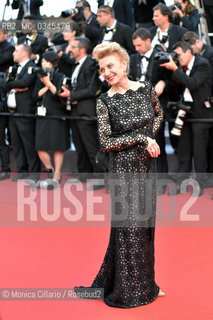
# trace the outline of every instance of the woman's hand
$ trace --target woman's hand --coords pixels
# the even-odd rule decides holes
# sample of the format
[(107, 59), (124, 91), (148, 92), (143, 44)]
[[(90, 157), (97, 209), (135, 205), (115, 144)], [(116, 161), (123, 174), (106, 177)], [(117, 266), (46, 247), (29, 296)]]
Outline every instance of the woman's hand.
[(40, 78), (40, 80), (44, 85), (48, 87), (50, 83), (50, 73), (47, 73), (47, 76), (43, 77)]
[(180, 10), (175, 4), (175, 10), (172, 11), (178, 15), (178, 17), (182, 18), (184, 15), (182, 11), (183, 10)]
[(155, 140), (148, 137), (147, 136), (148, 143), (148, 147), (146, 149), (149, 153), (151, 157), (156, 158), (160, 155), (160, 149), (156, 141)]

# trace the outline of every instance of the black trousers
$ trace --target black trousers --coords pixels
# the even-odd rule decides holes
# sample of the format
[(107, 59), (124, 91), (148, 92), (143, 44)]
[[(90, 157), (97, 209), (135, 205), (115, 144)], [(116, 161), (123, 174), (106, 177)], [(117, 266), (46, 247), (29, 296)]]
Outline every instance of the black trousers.
[(188, 177), (192, 169), (192, 159), (194, 159), (194, 166), (196, 174), (197, 179), (201, 184), (207, 178), (208, 158), (208, 150), (209, 132), (209, 128), (212, 127), (212, 124), (198, 123), (189, 123), (185, 122), (183, 126), (181, 135), (179, 139), (178, 146), (178, 157), (179, 163), (178, 172), (179, 176), (178, 178), (179, 182)]
[(9, 147), (5, 142), (5, 129), (7, 128), (8, 122), (8, 118), (6, 117), (0, 116), (0, 156), (1, 162), (2, 172), (9, 172), (10, 170), (10, 164), (9, 151)]
[(78, 173), (89, 173), (98, 172), (95, 159), (98, 149), (97, 123), (83, 120), (78, 120), (80, 121), (71, 121), (72, 137), (73, 142), (75, 146), (77, 154), (77, 163)]
[(40, 160), (37, 153), (35, 149), (35, 121), (30, 119), (16, 119), (11, 117), (9, 121), (9, 126), (11, 137), (11, 142), (18, 172), (25, 172), (40, 173)]
[(168, 172), (168, 164), (166, 152), (165, 147), (166, 147), (165, 136), (164, 129), (165, 131), (165, 122), (162, 122), (161, 126), (156, 136), (156, 142), (158, 143), (161, 152), (156, 161), (157, 163), (157, 172), (159, 173), (163, 173), (167, 174)]

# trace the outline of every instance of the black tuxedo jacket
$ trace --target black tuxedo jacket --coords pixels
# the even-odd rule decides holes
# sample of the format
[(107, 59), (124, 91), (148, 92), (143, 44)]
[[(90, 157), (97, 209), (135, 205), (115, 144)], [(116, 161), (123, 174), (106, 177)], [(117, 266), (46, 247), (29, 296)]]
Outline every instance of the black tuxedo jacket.
[[(35, 16), (37, 20), (41, 20), (42, 18), (40, 13), (40, 9), (39, 9), (43, 4), (43, 0), (30, 0), (30, 11), (31, 15)], [(24, 11), (22, 3), (21, 5), (21, 0), (13, 0), (12, 7), (14, 9), (19, 9), (19, 11), (17, 16), (17, 20), (22, 20), (22, 19), (24, 15)]]
[[(86, 59), (80, 68), (77, 80), (77, 85), (71, 90), (70, 97), (71, 101), (77, 101), (77, 106), (72, 106), (71, 115), (85, 116), (90, 117), (96, 117), (96, 99), (98, 91), (100, 88), (100, 82), (98, 76), (98, 71), (97, 62), (88, 55)], [(74, 66), (73, 69), (74, 72)]]
[[(150, 81), (154, 85), (160, 80), (167, 80), (169, 73), (162, 67), (160, 67), (158, 61), (154, 58), (156, 53), (157, 53), (154, 49), (151, 55), (146, 74), (146, 81)], [(130, 70), (129, 75), (131, 79), (135, 81), (139, 81), (141, 76), (141, 58), (139, 53), (137, 53), (130, 56)]]
[(213, 70), (213, 47), (209, 45), (205, 44), (204, 43), (203, 48), (200, 54), (201, 56), (209, 61), (212, 67), (212, 72)]
[(5, 72), (11, 64), (12, 66), (13, 64), (13, 55), (12, 55), (15, 48), (14, 47), (11, 43), (6, 40), (0, 43), (0, 72)]
[[(38, 34), (37, 33), (35, 40), (31, 42), (31, 46), (32, 52), (33, 54), (37, 54), (42, 55), (48, 47), (48, 41), (46, 37), (42, 35)], [(21, 44), (26, 43), (26, 34), (18, 39), (18, 44)]]
[[(131, 3), (131, 1), (127, 0), (114, 0), (113, 7), (115, 14), (115, 18), (120, 22), (130, 26), (131, 27), (133, 27), (133, 9)], [(98, 0), (98, 7), (104, 5), (104, 0)]]
[(91, 42), (93, 48), (97, 43), (98, 43), (100, 36), (101, 29), (99, 24), (97, 20), (97, 15), (93, 13), (92, 13), (90, 18), (88, 22), (87, 20), (85, 23), (85, 36), (89, 38)]
[[(173, 50), (173, 46), (176, 42), (180, 41), (185, 32), (189, 31), (187, 29), (180, 26), (176, 25), (172, 23), (171, 22), (168, 32), (168, 36), (169, 46), (167, 50), (167, 52), (171, 52)], [(149, 30), (151, 33), (151, 38), (153, 39), (155, 36), (157, 31), (157, 27), (155, 25), (153, 28), (152, 26)]]
[(212, 72), (210, 63), (205, 59), (196, 54), (194, 64), (189, 76), (187, 75), (179, 68), (173, 73), (172, 78), (175, 82), (181, 85), (185, 88), (188, 88), (192, 96), (193, 100), (193, 118), (213, 118), (213, 108), (205, 108), (204, 102), (206, 98), (211, 96), (212, 76)]
[[(113, 31), (113, 36), (111, 41), (119, 43), (122, 47), (126, 49), (129, 54), (131, 54), (135, 53), (135, 49), (133, 45), (132, 38), (132, 30), (129, 26), (119, 22), (118, 20), (117, 23), (114, 29), (116, 31)], [(106, 29), (102, 29), (102, 33), (101, 34), (99, 43), (101, 43), (103, 39), (104, 35), (104, 30)]]
[[(36, 77), (36, 73), (28, 73), (28, 68), (36, 65), (31, 61), (29, 61), (22, 69), (20, 73), (17, 75), (16, 80), (8, 82), (6, 85), (6, 90), (9, 91), (14, 88), (28, 88), (28, 90), (21, 92), (17, 92), (16, 95), (16, 104), (17, 104), (16, 108), (16, 112), (19, 113), (27, 114), (34, 113), (35, 110), (33, 101), (32, 96), (33, 89)], [(26, 120), (28, 119), (22, 119), (24, 120), (22, 121)]]

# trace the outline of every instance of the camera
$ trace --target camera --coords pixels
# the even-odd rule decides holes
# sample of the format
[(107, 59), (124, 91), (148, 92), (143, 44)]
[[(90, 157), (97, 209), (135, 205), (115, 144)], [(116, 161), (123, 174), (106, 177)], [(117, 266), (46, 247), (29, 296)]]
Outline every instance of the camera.
[(179, 2), (175, 2), (174, 4), (169, 6), (169, 7), (172, 11), (176, 9), (175, 6), (179, 8), (181, 11), (182, 9), (182, 7), (180, 3)]
[(158, 61), (160, 65), (161, 64), (166, 63), (170, 61), (169, 57), (171, 56), (175, 63), (178, 63), (178, 56), (176, 52), (166, 53), (168, 52), (158, 52), (154, 55), (154, 59)]
[(187, 113), (191, 113), (192, 111), (192, 106), (190, 105), (184, 105), (181, 100), (177, 102), (168, 102), (167, 107), (168, 108), (174, 107), (178, 109), (178, 113), (174, 123), (174, 126), (171, 131), (171, 134), (175, 136), (179, 137), (181, 136), (182, 128), (184, 123), (184, 119)]
[(6, 82), (14, 81), (16, 78), (18, 68), (18, 64), (16, 64), (14, 65), (9, 67), (7, 71), (3, 74), (5, 75), (2, 75), (4, 78)]
[(71, 82), (71, 78), (67, 77), (63, 77), (58, 87), (59, 87), (57, 90), (57, 92), (58, 94), (62, 92), (63, 92), (62, 86), (69, 86), (70, 88), (72, 87)]
[(61, 17), (65, 18), (71, 16), (72, 16), (72, 19), (77, 22), (84, 20), (83, 10), (83, 6), (76, 6), (76, 7), (71, 9), (62, 11), (61, 13)]
[(64, 44), (60, 45), (52, 45), (48, 47), (48, 51), (52, 51), (56, 53), (57, 53), (64, 50), (65, 46)]
[(44, 68), (44, 69), (40, 67), (29, 67), (28, 70), (28, 74), (32, 74), (33, 73), (37, 74), (39, 78), (45, 77), (49, 74), (47, 73), (50, 73), (50, 79), (53, 72), (53, 70), (48, 68)]

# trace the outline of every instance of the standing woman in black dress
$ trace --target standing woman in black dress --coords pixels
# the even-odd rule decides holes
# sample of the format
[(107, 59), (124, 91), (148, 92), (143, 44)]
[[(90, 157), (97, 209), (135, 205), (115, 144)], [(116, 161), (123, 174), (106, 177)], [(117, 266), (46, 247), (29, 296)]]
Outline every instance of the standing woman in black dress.
[[(61, 170), (63, 162), (64, 152), (70, 147), (69, 134), (66, 121), (59, 119), (49, 119), (44, 117), (36, 120), (36, 138), (35, 145), (40, 159), (44, 165), (47, 172), (53, 172), (53, 178), (49, 185), (43, 184), (40, 183), (39, 187), (46, 187), (49, 189), (59, 186), (61, 175)], [(45, 52), (42, 56), (42, 60), (41, 64), (43, 69), (47, 69), (49, 71), (46, 77), (38, 77), (33, 94), (35, 100), (40, 102), (42, 106), (44, 114), (49, 115), (66, 115), (66, 103), (63, 99), (59, 97), (57, 93), (61, 86), (62, 80), (65, 76), (63, 74), (56, 71), (55, 69), (58, 65), (59, 59), (55, 52), (49, 51), (51, 52)], [(49, 151), (53, 151), (54, 166), (52, 163)]]
[(91, 287), (104, 289), (104, 300), (106, 304), (113, 307), (128, 308), (140, 306), (154, 301), (156, 297), (164, 294), (155, 283), (154, 266), (154, 236), (156, 201), (156, 192), (155, 179), (151, 179), (150, 170), (155, 167), (154, 160), (160, 153), (160, 149), (154, 138), (160, 126), (163, 117), (158, 98), (150, 82), (142, 83), (131, 81), (127, 78), (129, 66), (129, 57), (127, 53), (119, 44), (113, 42), (109, 44), (101, 44), (95, 47), (92, 55), (99, 61), (100, 72), (111, 87), (108, 92), (101, 95), (97, 102), (97, 114), (100, 143), (104, 152), (109, 152), (110, 160), (109, 177), (114, 179), (109, 181), (111, 200), (112, 204), (111, 221), (112, 225), (109, 243), (103, 263)]

